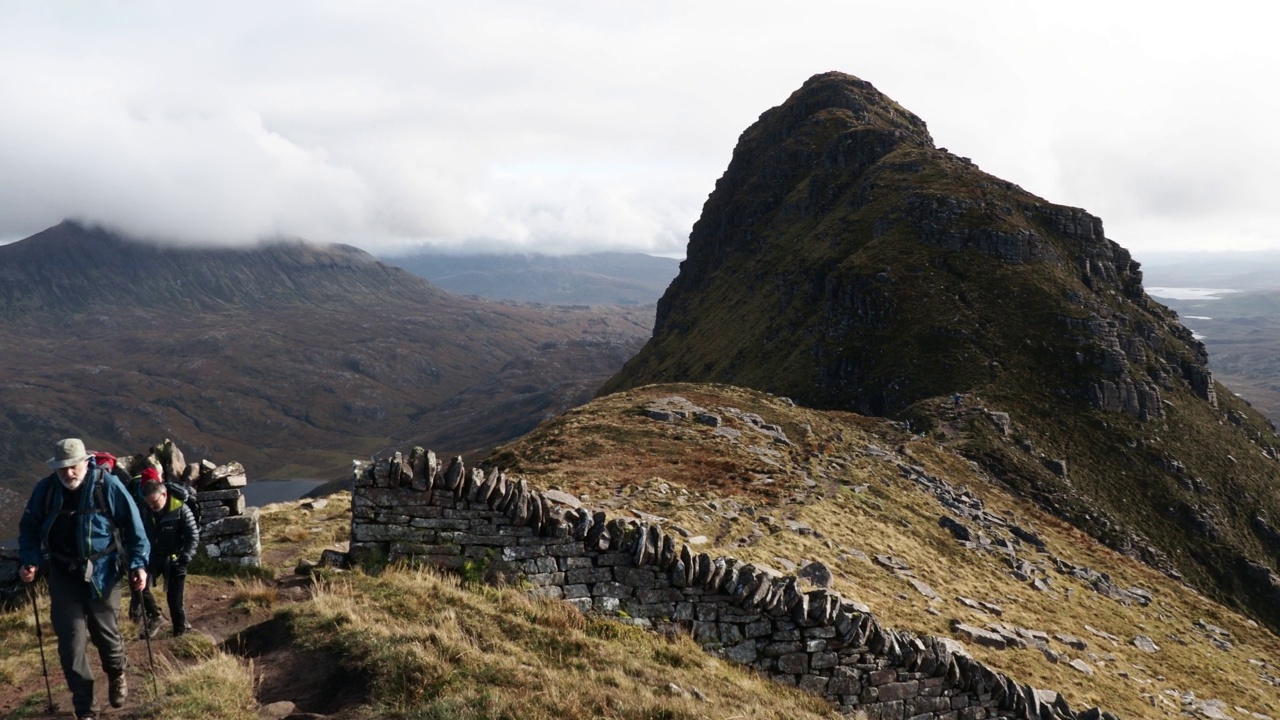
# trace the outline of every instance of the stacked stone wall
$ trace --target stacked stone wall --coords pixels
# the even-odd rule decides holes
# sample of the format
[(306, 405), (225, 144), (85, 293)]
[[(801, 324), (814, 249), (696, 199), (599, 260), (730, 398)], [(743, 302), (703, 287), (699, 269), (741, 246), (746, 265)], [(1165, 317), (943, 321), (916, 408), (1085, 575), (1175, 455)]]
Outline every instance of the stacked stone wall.
[(197, 488), (196, 500), (200, 510), (200, 549), (203, 554), (218, 561), (242, 565), (259, 566), (261, 562), (261, 546), (258, 508), (247, 507), (242, 490), (248, 481), (243, 467), (238, 462), (219, 466), (205, 460), (203, 463), (189, 465), (184, 473), (183, 480)]
[(482, 572), (489, 577), (526, 583), (535, 593), (637, 625), (686, 631), (709, 652), (828, 698), (845, 713), (885, 720), (983, 720), (988, 718), (1083, 719), (1114, 717), (1097, 709), (1075, 713), (1058, 693), (1020, 684), (972, 659), (956, 641), (886, 629), (866, 608), (827, 589), (807, 589), (796, 577), (735, 559), (695, 552), (657, 525), (585, 509), (577, 498), (559, 491), (541, 492), (497, 469), (467, 469), (457, 457), (445, 467), (431, 453), (415, 447), (412, 453), (354, 466), (350, 560), (357, 562), (387, 559)]

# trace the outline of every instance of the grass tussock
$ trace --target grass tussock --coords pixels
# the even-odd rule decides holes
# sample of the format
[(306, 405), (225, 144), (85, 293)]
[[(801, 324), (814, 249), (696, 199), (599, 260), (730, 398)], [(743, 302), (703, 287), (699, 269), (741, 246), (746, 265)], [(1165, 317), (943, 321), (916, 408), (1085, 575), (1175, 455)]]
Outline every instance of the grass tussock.
[(191, 631), (173, 639), (169, 645), (169, 650), (175, 658), (186, 660), (208, 660), (217, 656), (219, 652), (218, 647), (213, 638), (201, 632)]
[(230, 602), (233, 607), (244, 608), (271, 608), (280, 600), (278, 589), (274, 586), (268, 585), (257, 579), (245, 581), (237, 579), (230, 594)]
[(161, 695), (148, 703), (138, 712), (137, 717), (170, 720), (205, 720), (211, 718), (222, 720), (258, 720), (257, 703), (255, 698), (252, 666), (226, 654), (216, 654), (189, 666), (170, 666), (165, 669), (161, 681)]
[[(587, 617), (565, 603), (532, 599), (518, 589), (498, 589), (473, 585), (423, 569), (394, 568), (376, 576), (353, 573), (327, 581), (312, 600), (280, 611), (296, 639), (344, 658), (351, 671), (369, 679), (375, 716), (413, 718), (526, 718), (534, 720), (568, 717), (650, 718), (713, 718), (744, 717), (831, 718), (836, 714), (825, 701), (762, 679), (743, 669), (708, 656), (686, 635), (670, 638), (603, 619)], [(692, 687), (705, 695), (706, 701), (694, 698)]]

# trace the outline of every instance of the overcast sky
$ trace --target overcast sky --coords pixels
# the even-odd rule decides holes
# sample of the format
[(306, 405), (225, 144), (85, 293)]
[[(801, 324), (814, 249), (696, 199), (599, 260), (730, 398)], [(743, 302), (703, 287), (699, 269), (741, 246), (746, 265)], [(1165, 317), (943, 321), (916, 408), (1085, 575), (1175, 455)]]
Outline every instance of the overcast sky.
[(379, 253), (423, 243), (448, 248), (552, 252), (631, 250), (681, 256), (691, 227), (744, 128), (818, 72), (839, 69), (867, 80), (927, 121), (936, 143), (1051, 201), (1083, 207), (1103, 219), (1109, 237), (1134, 251), (1280, 247), (1279, 45), (1265, 3), (981, 0), (836, 2), (421, 2), (0, 2), (0, 241), (16, 241), (71, 216), (143, 235), (189, 242), (246, 242), (277, 235), (345, 242)]

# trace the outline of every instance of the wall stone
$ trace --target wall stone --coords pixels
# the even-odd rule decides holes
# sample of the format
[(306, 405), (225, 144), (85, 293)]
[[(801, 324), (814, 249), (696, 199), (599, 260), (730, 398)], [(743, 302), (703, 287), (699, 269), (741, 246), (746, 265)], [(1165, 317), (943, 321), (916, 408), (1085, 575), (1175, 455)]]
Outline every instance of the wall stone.
[(443, 465), (432, 452), (416, 447), (407, 457), (400, 452), (372, 463), (354, 462), (350, 561), (391, 560), (482, 572), (487, 578), (526, 582), (536, 595), (562, 600), (586, 612), (607, 614), (640, 627), (686, 631), (710, 653), (750, 667), (779, 681), (827, 697), (845, 713), (886, 720), (984, 720), (991, 717), (1055, 720), (1115, 718), (1095, 708), (1075, 713), (1058, 693), (1022, 685), (974, 660), (957, 641), (887, 629), (860, 605), (824, 588), (811, 588), (771, 568), (693, 550), (658, 525), (592, 511), (571, 495), (558, 491), (542, 492), (498, 469), (466, 469), (460, 456)]
[(253, 566), (261, 565), (261, 546), (258, 508), (246, 507), (242, 489), (247, 483), (247, 477), (242, 464), (235, 462), (220, 466), (208, 461), (189, 465), (182, 477), (197, 488), (196, 500), (199, 505), (201, 530), (200, 545), (201, 552), (210, 558), (229, 563)]

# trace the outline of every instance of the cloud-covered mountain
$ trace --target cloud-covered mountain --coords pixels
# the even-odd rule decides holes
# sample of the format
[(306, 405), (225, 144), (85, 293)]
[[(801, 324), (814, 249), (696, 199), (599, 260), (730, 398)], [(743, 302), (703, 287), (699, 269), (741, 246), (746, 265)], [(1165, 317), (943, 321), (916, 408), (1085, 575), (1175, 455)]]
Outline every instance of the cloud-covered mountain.
[(355, 457), (363, 457), (393, 442), (422, 441), (451, 454), (477, 450), (521, 434), (547, 417), (582, 402), (640, 346), (650, 330), (651, 313), (639, 310), (529, 307), (456, 296), (351, 247), (290, 242), (243, 250), (160, 248), (96, 228), (66, 223), (0, 249), (0, 383), (4, 399), (0, 412), (0, 482), (19, 494), (42, 474), (50, 445), (60, 437), (79, 436), (98, 449), (132, 454), (169, 436), (194, 457), (243, 461), (252, 477), (338, 477)]

